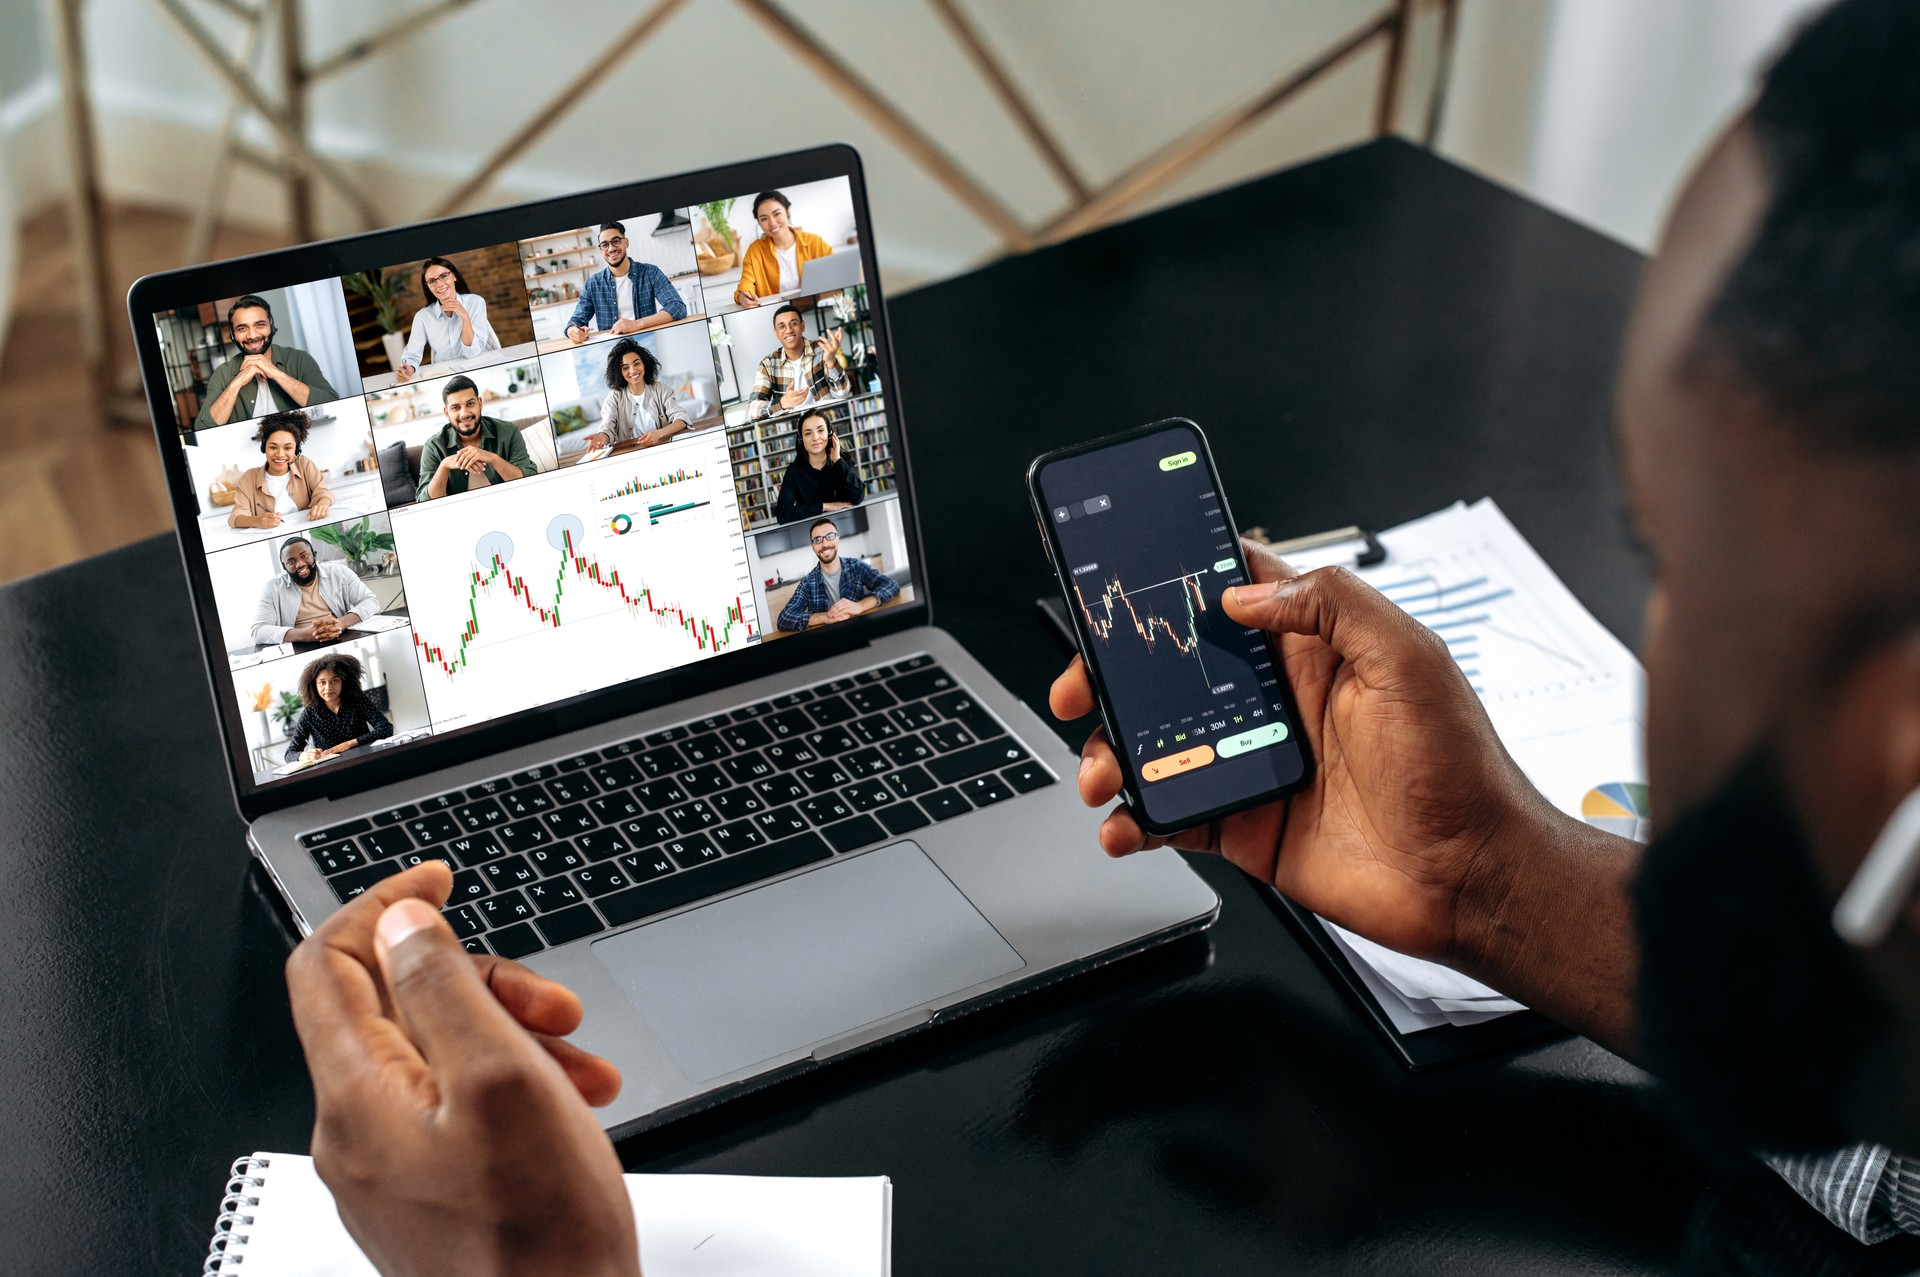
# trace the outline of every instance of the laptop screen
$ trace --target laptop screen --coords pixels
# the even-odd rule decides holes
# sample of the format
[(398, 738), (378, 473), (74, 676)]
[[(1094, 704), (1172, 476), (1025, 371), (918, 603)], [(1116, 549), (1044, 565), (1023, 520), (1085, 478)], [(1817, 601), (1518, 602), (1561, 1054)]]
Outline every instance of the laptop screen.
[(452, 221), (445, 245), (406, 241), (420, 255), (319, 277), (251, 283), (225, 270), (223, 292), (150, 313), (173, 419), (162, 446), (178, 449), (195, 508), (179, 510), (188, 557), (201, 556), (225, 666), (214, 675), (233, 743), (237, 721), (254, 787), (269, 788), (672, 670), (862, 622), (917, 597), (894, 440), (852, 182), (841, 176), (757, 190), (711, 190), (675, 207), (609, 207), (595, 217), (528, 221), (515, 237), (476, 245)]

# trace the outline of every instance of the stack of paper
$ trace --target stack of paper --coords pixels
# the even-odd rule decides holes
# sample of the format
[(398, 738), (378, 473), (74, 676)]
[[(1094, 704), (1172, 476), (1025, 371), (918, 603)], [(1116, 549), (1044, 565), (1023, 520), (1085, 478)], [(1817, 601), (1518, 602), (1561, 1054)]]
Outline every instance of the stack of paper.
[[(1614, 832), (1645, 839), (1647, 811), (1643, 741), (1644, 672), (1635, 658), (1575, 598), (1490, 499), (1452, 507), (1378, 535), (1388, 558), (1359, 575), (1440, 636), (1482, 700), (1503, 743), (1536, 787), (1564, 811)], [(1321, 920), (1402, 1033), (1445, 1024), (1473, 1024), (1524, 1008), (1497, 991), (1438, 964), (1397, 953)]]

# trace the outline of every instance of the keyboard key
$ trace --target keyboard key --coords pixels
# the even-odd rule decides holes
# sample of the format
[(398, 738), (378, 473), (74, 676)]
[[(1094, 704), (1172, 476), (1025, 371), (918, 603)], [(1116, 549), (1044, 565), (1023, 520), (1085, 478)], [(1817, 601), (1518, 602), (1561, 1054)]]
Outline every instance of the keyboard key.
[(328, 879), (329, 883), (339, 900), (343, 903), (362, 893), (373, 885), (387, 877), (400, 872), (401, 866), (390, 860), (381, 860), (364, 865)]
[(717, 732), (731, 721), (731, 713), (722, 713), (697, 720), (687, 725), (690, 730), (696, 734)]
[(494, 953), (510, 959), (516, 959), (530, 955), (543, 949), (545, 945), (532, 926), (525, 923), (518, 923), (490, 933), (485, 937)]
[(575, 755), (561, 761), (554, 766), (557, 772), (564, 773), (581, 770), (601, 761), (601, 755), (596, 751), (589, 750)]
[(549, 946), (558, 946), (588, 936), (605, 929), (604, 924), (589, 905), (581, 905), (536, 919), (535, 925)]
[(844, 819), (853, 813), (851, 809), (838, 795), (826, 794), (810, 798), (797, 805), (798, 810), (816, 825), (825, 825)]
[(773, 737), (766, 727), (757, 722), (734, 723), (719, 732), (721, 738), (732, 751), (739, 752), (755, 749), (770, 742)]
[(894, 792), (878, 780), (866, 780), (853, 783), (841, 790), (841, 797), (857, 812), (867, 812), (897, 800)]
[(875, 811), (873, 815), (891, 834), (900, 835), (930, 825), (931, 819), (913, 802), (902, 801)]
[(659, 779), (676, 773), (688, 766), (687, 761), (678, 750), (670, 746), (660, 746), (633, 757), (633, 761), (643, 775), (651, 779)]
[(927, 770), (943, 783), (951, 784), (976, 775), (1027, 760), (1027, 752), (1013, 740), (1004, 739), (970, 747), (931, 760), (927, 765)]
[(669, 809), (665, 814), (668, 820), (680, 834), (689, 834), (722, 823), (720, 818), (706, 802), (697, 800)]
[(453, 886), (449, 898), (449, 904), (456, 904), (479, 899), (489, 894), (489, 889), (486, 882), (478, 870), (469, 868), (456, 871), (453, 877)]
[(403, 826), (416, 845), (429, 846), (456, 837), (461, 831), (454, 817), (445, 810), (427, 814), (409, 821)]
[(722, 761), (721, 768), (736, 784), (745, 785), (775, 775), (775, 768), (757, 753), (736, 754)]
[(850, 727), (857, 738), (868, 744), (876, 744), (902, 735), (902, 729), (886, 715), (880, 714), (857, 720)]
[(847, 727), (837, 726), (813, 732), (801, 738), (807, 747), (820, 757), (830, 757), (856, 748), (862, 743)]
[(861, 815), (824, 828), (820, 831), (836, 852), (845, 853), (883, 840), (889, 835), (872, 816)]
[(879, 682), (889, 676), (890, 671), (884, 668), (864, 670), (853, 676), (856, 684), (863, 685)]
[(787, 770), (818, 761), (818, 756), (798, 738), (791, 741), (774, 743), (763, 748), (759, 753), (777, 768)]
[(836, 760), (854, 780), (866, 779), (890, 770), (894, 764), (877, 748), (868, 747), (842, 755)]
[(648, 810), (658, 811), (686, 802), (689, 797), (676, 780), (667, 779), (650, 782), (637, 786), (630, 790)]
[(423, 814), (439, 811), (449, 811), (464, 801), (464, 796), (457, 792), (450, 792), (433, 796), (420, 802), (419, 806)]
[(698, 869), (668, 876), (601, 899), (599, 908), (611, 924), (620, 926), (830, 858), (832, 849), (816, 834), (806, 834), (726, 857)]
[(555, 836), (565, 838), (592, 831), (600, 826), (597, 817), (582, 803), (544, 814), (541, 821)]
[(632, 885), (617, 860), (604, 864), (590, 865), (573, 873), (574, 880), (591, 897), (598, 897)]
[(862, 715), (871, 715), (897, 705), (897, 700), (886, 688), (877, 685), (857, 686), (846, 693), (846, 700)]
[(705, 800), (722, 821), (729, 821), (749, 816), (765, 809), (767, 804), (750, 789), (741, 788), (721, 793)]
[(776, 710), (785, 710), (798, 706), (813, 698), (813, 693), (806, 688), (801, 690), (772, 698), (768, 703)]
[(553, 841), (553, 834), (538, 820), (525, 820), (501, 827), (496, 833), (500, 842), (509, 852), (522, 852)]
[(550, 877), (582, 867), (590, 862), (590, 858), (572, 842), (558, 841), (544, 846), (535, 848), (525, 853), (526, 860), (541, 877)]
[(682, 740), (691, 734), (690, 730), (682, 725), (659, 730), (648, 734), (644, 739), (645, 745), (650, 749), (654, 747)]
[(361, 818), (301, 835), (299, 840), (302, 846), (310, 849), (361, 834), (373, 828), (372, 820)]
[(756, 846), (763, 845), (767, 840), (766, 835), (750, 820), (741, 820), (717, 827), (705, 834), (723, 854), (731, 854)]
[(819, 727), (827, 727), (848, 722), (857, 716), (856, 711), (843, 697), (829, 694), (804, 706), (804, 711)]
[(1002, 770), (1001, 777), (1019, 793), (1027, 793), (1053, 783), (1055, 778), (1036, 762), (1030, 760)]
[(912, 798), (937, 788), (938, 784), (924, 767), (915, 765), (890, 774), (885, 778), (885, 782), (900, 798)]
[(632, 883), (641, 883), (674, 872), (675, 867), (670, 859), (662, 852), (657, 850), (622, 855), (617, 862)]
[(913, 704), (894, 708), (888, 712), (888, 716), (906, 731), (915, 732), (938, 724), (943, 721), (941, 715), (930, 705), (924, 702), (918, 702)]
[(581, 835), (573, 840), (572, 845), (587, 862), (601, 862), (631, 850), (630, 843), (615, 830), (607, 829)]
[(732, 782), (717, 764), (709, 764), (683, 773), (676, 778), (682, 789), (692, 798), (703, 798), (729, 788)]
[(603, 755), (610, 760), (627, 757), (642, 751), (644, 747), (643, 743), (639, 738), (619, 743), (603, 748)]
[(464, 835), (445, 843), (443, 849), (451, 854), (458, 865), (471, 868), (487, 861), (499, 858), (507, 854), (506, 850), (495, 837), (488, 835)]
[(988, 740), (1004, 734), (1005, 730), (994, 716), (965, 691), (957, 691), (930, 698), (930, 703), (949, 719), (960, 722), (979, 739)]
[(977, 738), (962, 725), (954, 722), (946, 722), (924, 731), (923, 737), (933, 745), (937, 751), (944, 753), (960, 749), (977, 743)]
[(497, 893), (537, 881), (539, 875), (522, 856), (510, 856), (499, 860), (491, 861), (480, 867), (480, 874)]
[(644, 847), (674, 836), (676, 832), (668, 822), (658, 815), (650, 815), (620, 823), (619, 832), (635, 847)]
[(418, 814), (418, 808), (413, 805), (405, 805), (379, 813), (372, 817), (373, 824), (378, 827), (390, 826), (412, 818)]
[(581, 903), (584, 898), (577, 887), (565, 877), (536, 882), (524, 888), (524, 894), (540, 913), (549, 913)]
[(972, 811), (972, 805), (953, 788), (945, 788), (920, 797), (917, 801), (929, 816), (937, 821), (949, 819)]
[(670, 840), (657, 849), (663, 852), (680, 868), (686, 869), (718, 860), (723, 854), (709, 838), (701, 833), (684, 838)]
[(370, 860), (392, 856), (410, 849), (415, 845), (403, 826), (381, 827), (360, 835), (356, 840), (361, 850)]
[(816, 687), (816, 693), (820, 696), (838, 695), (852, 688), (856, 684), (851, 676), (833, 679)]
[(918, 700), (938, 693), (954, 690), (957, 686), (956, 681), (945, 670), (929, 665), (895, 677), (887, 685), (890, 691), (902, 701)]
[(546, 788), (558, 804), (563, 805), (582, 802), (600, 792), (600, 788), (586, 770), (560, 775), (547, 783)]
[(524, 770), (513, 774), (508, 779), (512, 787), (517, 788), (549, 779), (556, 773), (553, 767), (541, 766)]
[(490, 953), (481, 939), (469, 937), (461, 940), (462, 947), (470, 954), (484, 956)]
[(737, 723), (761, 718), (774, 711), (772, 705), (766, 701), (741, 707), (733, 711), (732, 720)]
[(537, 784), (511, 791), (499, 800), (504, 808), (515, 819), (534, 817), (553, 809), (558, 805), (543, 785)]
[(324, 875), (331, 875), (359, 867), (367, 863), (367, 858), (350, 838), (341, 841), (312, 848), (310, 853), (316, 865)]
[(904, 766), (923, 761), (936, 756), (933, 748), (917, 736), (910, 736), (887, 742), (881, 747), (883, 751), (896, 765)]
[(624, 792), (592, 798), (586, 806), (603, 825), (612, 825), (643, 814), (644, 808), (635, 796)]
[(442, 914), (458, 938), (465, 940), (478, 936), (485, 929), (485, 925), (479, 916), (472, 908), (462, 905), (457, 905), (443, 910)]
[(689, 762), (697, 765), (716, 761), (730, 752), (717, 734), (710, 732), (689, 738), (678, 747)]
[(454, 818), (466, 833), (478, 833), (509, 822), (510, 818), (501, 804), (490, 797), (454, 809)]
[(781, 774), (755, 783), (751, 788), (766, 806), (772, 807), (799, 801), (808, 796), (809, 792), (795, 775)]
[(773, 713), (763, 720), (765, 727), (775, 739), (788, 739), (801, 736), (815, 729), (817, 725), (802, 710), (794, 709)]
[(926, 667), (933, 663), (933, 658), (929, 655), (923, 653), (897, 663), (891, 668), (896, 672), (905, 672)]
[(829, 761), (802, 768), (795, 774), (816, 794), (833, 791), (850, 782), (851, 778), (838, 764)]
[(990, 774), (970, 778), (959, 783), (955, 788), (977, 806), (982, 807), (1013, 797), (1015, 791), (995, 775)]
[(631, 760), (620, 758), (591, 768), (588, 773), (603, 790), (610, 791), (621, 789), (640, 782), (643, 775)]
[(448, 857), (448, 853), (444, 849), (434, 848), (404, 853), (390, 861), (402, 872), (407, 871), (431, 860), (447, 864), (450, 870), (457, 868)]
[(811, 827), (805, 817), (794, 807), (784, 807), (772, 811), (764, 812), (753, 818), (753, 822), (769, 840), (779, 840), (806, 833)]
[(514, 786), (508, 778), (497, 778), (479, 783), (465, 790), (465, 796), (470, 800), (476, 801), (483, 798), (492, 797), (505, 792)]

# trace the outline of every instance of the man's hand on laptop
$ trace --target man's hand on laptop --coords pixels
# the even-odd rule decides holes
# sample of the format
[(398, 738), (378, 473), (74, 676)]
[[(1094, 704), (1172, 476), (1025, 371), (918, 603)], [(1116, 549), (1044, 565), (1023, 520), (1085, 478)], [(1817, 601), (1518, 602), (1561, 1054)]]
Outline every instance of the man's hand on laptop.
[(451, 891), (451, 871), (435, 860), (384, 880), (341, 909), (295, 950), (286, 967), (293, 1013), (317, 1096), (312, 1154), (350, 1232), (384, 1276), (539, 1272), (636, 1275), (640, 1272), (634, 1221), (617, 1157), (588, 1105), (611, 1102), (621, 1085), (613, 1065), (560, 1040), (579, 1026), (582, 1007), (572, 992), (508, 960), (467, 955), (438, 911)]
[[(1484, 955), (1511, 885), (1508, 870), (1561, 816), (1536, 792), (1503, 749), (1483, 708), (1438, 638), (1350, 572), (1329, 568), (1299, 576), (1265, 546), (1245, 542), (1255, 584), (1228, 591), (1225, 610), (1233, 619), (1274, 633), (1316, 764), (1312, 785), (1287, 800), (1258, 807), (1164, 839), (1146, 835), (1124, 804), (1109, 814), (1098, 831), (1103, 848), (1115, 857), (1161, 845), (1217, 853), (1316, 913), (1402, 952), (1445, 961)], [(1121, 794), (1122, 770), (1103, 731), (1096, 729), (1084, 747), (1077, 785), (1086, 804), (1103, 807)], [(1060, 719), (1082, 718), (1096, 707), (1084, 666), (1078, 657), (1051, 687), (1050, 706)]]

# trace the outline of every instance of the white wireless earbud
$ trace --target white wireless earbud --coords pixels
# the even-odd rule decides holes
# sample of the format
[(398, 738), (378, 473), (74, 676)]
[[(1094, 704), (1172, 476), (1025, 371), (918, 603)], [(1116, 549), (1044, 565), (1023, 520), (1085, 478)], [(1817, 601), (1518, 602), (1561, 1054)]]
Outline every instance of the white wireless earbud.
[(1872, 947), (1883, 941), (1920, 875), (1920, 788), (1913, 790), (1893, 812), (1834, 908), (1832, 919), (1835, 930), (1845, 940), (1858, 947)]

